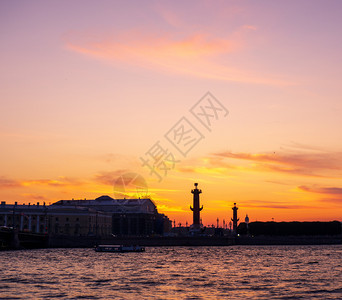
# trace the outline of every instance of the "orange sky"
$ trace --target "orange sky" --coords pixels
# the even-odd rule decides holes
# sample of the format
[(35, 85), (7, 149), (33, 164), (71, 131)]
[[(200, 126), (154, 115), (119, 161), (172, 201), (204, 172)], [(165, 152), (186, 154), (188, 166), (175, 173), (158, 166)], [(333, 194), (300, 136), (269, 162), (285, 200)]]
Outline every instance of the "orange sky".
[[(128, 173), (140, 174), (147, 184), (142, 190), (133, 184), (130, 196), (150, 196), (161, 211), (178, 223), (191, 223), (192, 188), (195, 181), (202, 190), (201, 201), (204, 206), (201, 216), (205, 225), (216, 224), (216, 218), (230, 220), (234, 201), (238, 204), (240, 221), (248, 214), (251, 220), (341, 220), (342, 202), (341, 87), (342, 22), (340, 17), (341, 1), (258, 1), (202, 1), (172, 2), (100, 1), (100, 5), (90, 1), (57, 2), (29, 1), (20, 4), (3, 0), (0, 5), (0, 33), (2, 41), (0, 61), (0, 126), (1, 148), (0, 199), (8, 203), (53, 202), (63, 199), (95, 198), (102, 195), (117, 196), (117, 179)], [(184, 155), (177, 148), (174, 129), (177, 124), (192, 129), (188, 142), (196, 136), (202, 138)], [(158, 142), (165, 152), (158, 155), (155, 166), (162, 176), (161, 181), (141, 160), (153, 157), (146, 153)], [(209, 91), (220, 109), (217, 116), (201, 99)], [(202, 124), (193, 106), (212, 114), (209, 127)], [(168, 171), (160, 169), (162, 160)]]

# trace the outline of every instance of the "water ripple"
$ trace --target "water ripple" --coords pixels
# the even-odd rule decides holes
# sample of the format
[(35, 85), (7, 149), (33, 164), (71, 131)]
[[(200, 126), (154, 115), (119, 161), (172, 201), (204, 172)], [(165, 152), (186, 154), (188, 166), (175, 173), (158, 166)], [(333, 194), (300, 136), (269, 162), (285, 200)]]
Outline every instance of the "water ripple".
[(239, 299), (342, 299), (342, 246), (246, 246), (224, 247), (170, 247), (150, 248), (144, 253), (129, 253), (125, 254), (109, 253), (96, 253), (91, 249), (43, 249), (39, 250), (2, 252), (0, 256), (1, 273), (0, 280), (0, 299), (220, 299), (224, 298)]

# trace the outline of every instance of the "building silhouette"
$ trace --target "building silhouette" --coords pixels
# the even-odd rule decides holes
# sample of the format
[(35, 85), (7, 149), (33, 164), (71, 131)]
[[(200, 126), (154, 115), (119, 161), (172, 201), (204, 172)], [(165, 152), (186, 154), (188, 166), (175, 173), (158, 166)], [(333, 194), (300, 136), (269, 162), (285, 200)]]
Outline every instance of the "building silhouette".
[(35, 204), (24, 204), (20, 205), (16, 203), (14, 204), (7, 204), (3, 201), (0, 206), (0, 226), (15, 228), (20, 232), (34, 233), (56, 235), (79, 236), (96, 236), (94, 235), (108, 236), (111, 234), (112, 228), (111, 215), (101, 211), (97, 211), (91, 208), (75, 206), (53, 206), (55, 205), (46, 206), (44, 202), (43, 206), (38, 202)]
[(56, 235), (79, 236), (109, 236), (113, 234), (122, 236), (127, 235), (144, 236), (154, 234), (162, 234), (169, 231), (171, 227), (171, 222), (165, 215), (158, 213), (156, 206), (151, 199), (114, 199), (108, 196), (102, 196), (93, 200), (61, 200), (48, 206), (37, 203), (32, 205), (6, 204), (6, 202), (1, 202), (0, 211), (0, 226), (11, 227), (16, 228), (20, 231)]

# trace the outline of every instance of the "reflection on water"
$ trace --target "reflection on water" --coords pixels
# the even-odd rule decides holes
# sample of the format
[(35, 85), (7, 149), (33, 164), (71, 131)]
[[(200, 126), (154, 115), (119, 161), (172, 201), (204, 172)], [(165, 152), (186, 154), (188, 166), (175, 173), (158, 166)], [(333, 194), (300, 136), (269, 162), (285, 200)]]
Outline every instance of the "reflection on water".
[(82, 299), (220, 299), (224, 298), (235, 299), (342, 299), (342, 246), (244, 246), (222, 247), (171, 247), (147, 248), (145, 253), (97, 253), (90, 249), (52, 249), (0, 252), (1, 273), (0, 280), (0, 299), (7, 299)]

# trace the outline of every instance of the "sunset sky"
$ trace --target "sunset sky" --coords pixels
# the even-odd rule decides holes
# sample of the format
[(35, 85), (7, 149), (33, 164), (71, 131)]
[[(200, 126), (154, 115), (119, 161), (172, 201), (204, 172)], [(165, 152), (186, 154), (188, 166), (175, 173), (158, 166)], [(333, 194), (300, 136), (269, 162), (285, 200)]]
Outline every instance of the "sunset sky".
[[(342, 1), (321, 0), (267, 1), (4, 1), (0, 3), (0, 126), (1, 146), (0, 199), (9, 203), (51, 203), (63, 199), (93, 199), (102, 195), (117, 196), (119, 178), (138, 175), (145, 179), (147, 188), (141, 187), (141, 180), (126, 187), (127, 197), (149, 195), (156, 203), (158, 210), (177, 222), (192, 223), (192, 190), (195, 181), (201, 190), (202, 218), (205, 225), (216, 224), (216, 220), (231, 219), (233, 202), (237, 203), (241, 222), (247, 213), (252, 221), (283, 221), (342, 220), (342, 17)], [(200, 138), (184, 156), (171, 141), (176, 133), (172, 130), (184, 120)], [(209, 98), (220, 110), (211, 110), (210, 129), (201, 122), (194, 111)], [(143, 160), (152, 162), (151, 148), (159, 146), (153, 173)], [(187, 140), (191, 144), (193, 136)]]

